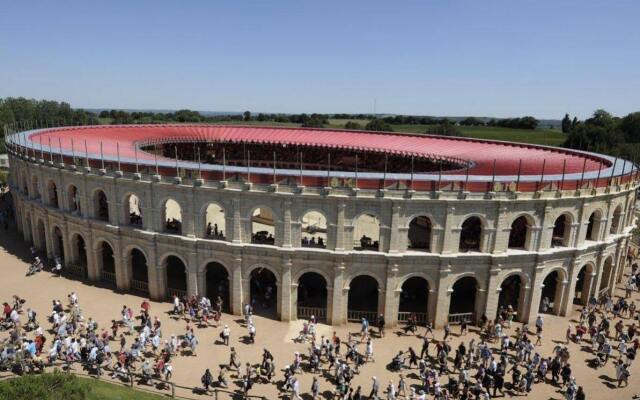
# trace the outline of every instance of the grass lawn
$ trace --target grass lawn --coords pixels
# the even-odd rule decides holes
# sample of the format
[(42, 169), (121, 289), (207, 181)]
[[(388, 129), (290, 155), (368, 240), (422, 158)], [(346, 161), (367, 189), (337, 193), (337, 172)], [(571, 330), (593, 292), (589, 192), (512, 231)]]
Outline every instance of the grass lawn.
[(167, 397), (137, 390), (121, 385), (114, 384), (89, 378), (78, 378), (83, 381), (88, 382), (92, 389), (87, 399), (88, 400), (127, 400), (131, 399), (140, 400), (159, 400), (164, 399)]

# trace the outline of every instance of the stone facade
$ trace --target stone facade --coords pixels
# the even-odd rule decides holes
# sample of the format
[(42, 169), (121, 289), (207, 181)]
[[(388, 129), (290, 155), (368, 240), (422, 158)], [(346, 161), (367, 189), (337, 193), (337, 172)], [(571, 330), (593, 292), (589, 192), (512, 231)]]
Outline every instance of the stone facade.
[[(249, 296), (251, 270), (264, 267), (275, 274), (277, 287), (277, 317), (285, 321), (297, 319), (297, 288), (300, 277), (307, 272), (316, 272), (325, 278), (327, 293), (327, 322), (340, 325), (347, 321), (349, 291), (352, 280), (361, 275), (373, 276), (378, 285), (377, 312), (385, 314), (388, 324), (396, 325), (403, 284), (408, 278), (421, 277), (428, 282), (427, 319), (439, 327), (447, 322), (454, 283), (465, 276), (476, 279), (475, 317), (496, 315), (502, 282), (516, 274), (520, 279), (518, 319), (531, 322), (536, 317), (546, 276), (556, 271), (558, 278), (553, 311), (565, 316), (572, 307), (580, 272), (585, 268), (582, 302), (603, 290), (610, 291), (623, 273), (634, 213), (636, 184), (570, 192), (492, 193), (385, 191), (247, 184), (243, 182), (210, 182), (82, 168), (12, 155), (10, 169), (18, 226), (25, 239), (44, 251), (50, 257), (63, 253), (69, 265), (80, 263), (78, 251), (72, 243), (80, 236), (86, 245), (86, 278), (94, 282), (101, 279), (100, 247), (104, 241), (113, 249), (117, 290), (132, 290), (131, 250), (138, 249), (145, 256), (148, 267), (148, 291), (151, 298), (159, 300), (168, 298), (166, 262), (168, 256), (178, 257), (186, 267), (187, 293), (207, 294), (205, 274), (208, 262), (217, 262), (226, 269), (229, 279), (231, 312), (238, 315)], [(327, 245), (325, 249), (301, 247), (301, 220), (308, 211), (321, 212), (327, 219)], [(376, 216), (379, 222), (379, 251), (360, 251), (355, 249), (355, 220), (364, 213)], [(275, 245), (251, 244), (252, 212), (259, 207), (270, 209), (274, 217)], [(407, 249), (409, 225), (415, 216), (427, 216), (431, 222), (430, 253)], [(463, 222), (473, 215), (482, 221), (480, 251), (460, 253), (459, 245)], [(205, 209), (211, 202), (220, 205), (225, 214), (226, 240), (213, 240), (206, 237)], [(164, 232), (165, 204), (169, 198), (179, 203), (182, 214), (182, 234)], [(525, 249), (508, 249), (511, 224), (518, 216), (526, 216), (528, 223)], [(128, 197), (132, 193), (138, 197), (142, 211), (142, 226), (131, 226), (128, 222)], [(566, 217), (565, 246), (551, 247), (555, 220), (563, 213)], [(97, 210), (100, 190), (105, 194), (108, 205), (108, 221), (101, 220)]]

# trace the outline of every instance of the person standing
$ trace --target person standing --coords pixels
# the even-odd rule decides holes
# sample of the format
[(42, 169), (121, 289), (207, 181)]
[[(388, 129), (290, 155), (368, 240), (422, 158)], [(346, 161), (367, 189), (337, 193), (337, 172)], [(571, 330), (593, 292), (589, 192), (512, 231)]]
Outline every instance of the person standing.
[(372, 378), (372, 386), (371, 391), (369, 397), (369, 399), (374, 400), (379, 400), (379, 384), (376, 377), (374, 375)]
[(229, 346), (229, 342), (230, 330), (228, 326), (229, 325), (224, 325), (224, 327), (220, 334), (223, 341), (224, 345)]
[(314, 375), (311, 387), (311, 390), (312, 400), (318, 400), (319, 398), (319, 385), (318, 378), (315, 376)]
[(201, 382), (205, 391), (205, 393), (209, 393), (209, 388), (213, 383), (213, 377), (209, 369), (207, 368), (205, 372), (201, 378)]
[(384, 337), (385, 333), (385, 319), (383, 314), (381, 313), (378, 318), (377, 324), (378, 324), (379, 335), (381, 338)]

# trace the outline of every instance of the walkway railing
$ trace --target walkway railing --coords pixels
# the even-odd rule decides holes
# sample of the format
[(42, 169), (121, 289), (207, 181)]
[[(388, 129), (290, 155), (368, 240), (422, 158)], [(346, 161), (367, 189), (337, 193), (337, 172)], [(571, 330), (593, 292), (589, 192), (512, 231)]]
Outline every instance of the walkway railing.
[(412, 314), (413, 315), (417, 318), (416, 319), (417, 324), (421, 325), (425, 325), (428, 321), (428, 314), (426, 313), (414, 312), (398, 312), (398, 322), (406, 322)]
[(105, 271), (103, 270), (101, 273), (101, 280), (107, 282), (116, 284), (116, 274), (111, 272)]
[(349, 310), (348, 311), (347, 320), (350, 322), (361, 322), (362, 318), (366, 318), (370, 323), (374, 323), (377, 319), (378, 314), (374, 311)]
[(170, 298), (176, 296), (180, 298), (186, 296), (187, 292), (186, 290), (171, 288), (167, 288), (167, 291)]
[(141, 292), (148, 293), (149, 291), (148, 283), (149, 282), (132, 279), (131, 284), (131, 288), (134, 290)]
[(86, 266), (78, 264), (72, 263), (67, 263), (63, 271), (66, 270), (67, 273), (75, 277), (81, 278), (82, 279), (86, 278), (87, 274), (87, 270)]
[(313, 307), (309, 307), (297, 306), (297, 315), (298, 319), (304, 318), (307, 319), (313, 316), (318, 320), (326, 320), (327, 312), (327, 308)]
[(474, 316), (475, 312), (470, 312), (466, 313), (461, 313), (449, 314), (448, 318), (448, 322), (451, 323), (462, 323), (460, 322), (465, 321), (468, 323), (473, 323), (475, 320)]

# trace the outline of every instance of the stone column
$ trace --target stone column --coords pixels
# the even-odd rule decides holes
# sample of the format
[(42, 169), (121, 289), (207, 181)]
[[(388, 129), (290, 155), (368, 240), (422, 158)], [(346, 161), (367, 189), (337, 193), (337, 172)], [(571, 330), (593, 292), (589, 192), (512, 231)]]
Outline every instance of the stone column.
[(131, 270), (132, 266), (130, 264), (127, 255), (122, 255), (120, 256), (114, 253), (114, 260), (117, 259), (115, 263), (116, 269), (116, 282), (118, 290), (125, 291), (129, 290), (131, 285)]
[(397, 203), (393, 203), (391, 209), (391, 223), (389, 229), (389, 242), (388, 253), (397, 253), (405, 250), (400, 247), (403, 241), (401, 236), (402, 232), (400, 226), (400, 215), (401, 205)]
[(437, 309), (438, 291), (438, 287), (431, 288), (430, 286), (428, 293), (428, 305), (427, 314), (428, 323), (435, 324), (435, 321)]
[(445, 264), (441, 264), (439, 274), (439, 280), (437, 296), (435, 317), (434, 326), (438, 328), (442, 327), (448, 323), (448, 319), (451, 296), (453, 289), (450, 284), (449, 273), (450, 275), (451, 270), (450, 266)]
[(540, 304), (542, 291), (544, 275), (544, 264), (540, 263), (537, 263), (533, 271), (532, 284), (530, 292), (530, 300), (528, 303), (528, 309), (524, 310), (525, 315), (522, 322), (529, 322), (534, 321), (539, 313)]
[[(344, 202), (340, 202), (337, 206), (336, 220), (335, 229), (335, 251), (343, 251), (348, 247), (345, 247), (345, 242), (347, 235), (345, 227), (345, 213), (346, 205)], [(337, 292), (341, 292), (343, 287), (333, 286)]]
[[(501, 290), (499, 279), (499, 275), (501, 271), (501, 264), (497, 264), (491, 266), (489, 273), (489, 279), (487, 287), (488, 294), (486, 297), (486, 307), (483, 308), (485, 314), (489, 320), (493, 320), (496, 318), (499, 305), (499, 297)], [(476, 307), (478, 302), (476, 299)]]
[(549, 221), (553, 208), (549, 206), (545, 206), (543, 216), (541, 222), (541, 231), (539, 236), (539, 240), (537, 246), (537, 252), (547, 248), (551, 247), (551, 239), (554, 226), (554, 221)]
[(596, 274), (595, 279), (592, 280), (591, 290), (590, 288), (591, 295), (597, 299), (599, 295), (599, 291), (604, 267), (604, 258), (601, 252), (597, 255), (596, 260), (595, 272)]
[(187, 282), (187, 294), (191, 296), (192, 295), (204, 295), (200, 286), (199, 288), (198, 276), (197, 269), (198, 271), (197, 256), (197, 252), (193, 249), (187, 253), (187, 259), (188, 265), (186, 266)]
[(561, 305), (560, 315), (564, 316), (571, 315), (572, 310), (573, 306), (573, 300), (575, 296), (575, 288), (580, 268), (578, 261), (574, 258), (571, 263), (570, 268), (568, 272), (568, 282), (565, 290), (566, 294), (564, 297), (563, 303)]
[(226, 226), (228, 231), (231, 225), (231, 234), (227, 236), (232, 240), (233, 243), (242, 243), (242, 222), (241, 213), (240, 202), (239, 198), (235, 197), (231, 201), (232, 207), (232, 211), (233, 219), (232, 224)]
[(288, 248), (292, 247), (292, 243), (291, 220), (291, 208), (292, 202), (289, 200), (285, 200), (283, 205), (284, 205), (283, 209), (282, 234), (282, 247)]
[(182, 234), (188, 237), (195, 237), (194, 215), (191, 211), (187, 211), (183, 210), (182, 215)]
[(527, 285), (528, 286), (522, 286), (520, 290), (519, 297), (519, 306), (517, 312), (517, 320), (521, 322), (525, 322), (525, 318), (527, 318), (527, 313), (530, 307), (530, 297), (531, 287)]
[(328, 313), (330, 312), (333, 325), (342, 325), (346, 323), (347, 318), (346, 309), (348, 298), (348, 291), (345, 287), (344, 282), (345, 265), (344, 262), (338, 262), (334, 270), (333, 293), (333, 298), (330, 310), (328, 308)]
[(493, 242), (494, 244), (494, 239), (496, 235), (496, 228), (491, 227), (487, 227), (482, 229), (482, 234), (480, 251), (484, 253), (488, 253), (492, 251), (491, 249)]
[(280, 319), (283, 321), (291, 321), (293, 316), (292, 309), (292, 301), (291, 297), (292, 285), (292, 263), (290, 258), (288, 255), (283, 257), (282, 274), (281, 286), (279, 289), (278, 296), (280, 299)]
[(564, 279), (561, 280), (560, 275), (558, 275), (556, 286), (556, 291), (554, 295), (554, 299), (553, 312), (556, 315), (564, 315), (562, 312), (563, 305), (567, 296), (567, 292), (568, 280)]
[[(383, 291), (385, 295), (383, 299), (384, 303), (383, 313), (385, 317), (385, 322), (389, 327), (393, 327), (397, 325), (398, 314), (399, 310), (399, 297), (401, 292), (401, 288), (398, 288), (398, 280), (397, 276), (398, 270), (398, 265), (390, 262), (387, 266), (387, 276), (384, 289)], [(379, 299), (379, 309), (381, 308)]]
[(85, 246), (86, 251), (87, 255), (87, 274), (90, 281), (96, 282), (100, 280), (100, 271), (99, 266), (96, 259), (96, 251), (94, 251), (94, 247), (93, 232), (90, 227), (87, 231), (88, 232), (87, 239)]
[(244, 291), (245, 288), (244, 281), (242, 274), (242, 258), (240, 254), (235, 254), (234, 257), (230, 279), (231, 280), (230, 307), (231, 312), (235, 315), (242, 315), (243, 299), (245, 294)]
[(442, 247), (440, 251), (442, 254), (446, 254), (454, 252), (458, 252), (459, 244), (459, 237), (461, 230), (460, 228), (454, 226), (454, 217), (455, 207), (449, 206), (446, 210), (444, 226), (444, 233), (442, 241)]
[[(334, 290), (332, 285), (330, 285), (330, 282), (327, 282), (327, 294), (326, 315), (327, 324), (332, 325), (334, 325), (332, 310), (333, 310), (333, 306)], [(297, 293), (296, 295), (296, 300), (297, 298)]]

